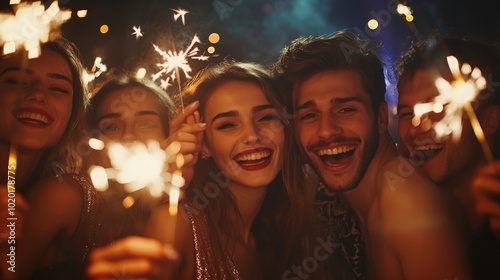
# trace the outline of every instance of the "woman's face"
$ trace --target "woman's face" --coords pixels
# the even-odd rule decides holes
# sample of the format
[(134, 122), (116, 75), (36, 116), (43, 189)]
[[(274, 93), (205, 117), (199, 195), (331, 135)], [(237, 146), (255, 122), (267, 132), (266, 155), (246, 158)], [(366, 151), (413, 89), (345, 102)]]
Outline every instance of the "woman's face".
[(203, 151), (213, 157), (220, 170), (227, 173), (233, 183), (250, 187), (265, 187), (276, 177), (282, 166), (282, 152), (284, 141), (284, 134), (283, 125), (278, 117), (277, 111), (266, 98), (260, 86), (250, 82), (240, 81), (228, 81), (217, 88), (210, 95), (205, 106), (204, 120), (207, 124)]
[(136, 87), (127, 87), (109, 93), (104, 97), (97, 110), (98, 127), (105, 137), (113, 141), (120, 142), (125, 142), (140, 141), (145, 143), (150, 140), (163, 141), (167, 136), (162, 121), (162, 108), (157, 98), (151, 93), (142, 88)]
[(55, 145), (62, 137), (68, 124), (72, 111), (73, 89), (73, 80), (70, 67), (63, 57), (50, 49), (44, 49), (40, 57), (23, 61), (21, 56), (15, 56), (0, 60), (0, 114), (1, 118), (0, 127), (0, 139), (7, 142), (15, 141), (19, 148), (34, 151), (42, 151)]

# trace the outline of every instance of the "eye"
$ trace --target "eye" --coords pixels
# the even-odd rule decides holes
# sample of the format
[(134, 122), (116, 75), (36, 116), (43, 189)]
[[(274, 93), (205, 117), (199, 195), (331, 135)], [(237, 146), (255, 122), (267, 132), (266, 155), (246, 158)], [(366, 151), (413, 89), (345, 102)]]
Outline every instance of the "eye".
[(150, 121), (144, 121), (140, 123), (137, 126), (138, 129), (142, 129), (145, 130), (155, 128), (159, 127), (158, 126), (158, 124), (154, 122)]
[(299, 119), (301, 121), (306, 121), (311, 120), (317, 117), (318, 115), (316, 113), (312, 113), (312, 112), (310, 113), (306, 113), (300, 116)]
[(401, 119), (412, 118), (414, 115), (413, 111), (401, 111), (400, 113), (399, 111), (397, 117)]
[(346, 108), (342, 108), (337, 112), (342, 113), (349, 113), (356, 112), (357, 110), (356, 108), (352, 107), (344, 107)]
[(100, 129), (102, 133), (107, 134), (113, 133), (121, 129), (121, 127), (117, 124), (109, 120), (103, 120), (99, 125), (99, 129)]
[(217, 128), (215, 129), (220, 130), (228, 130), (233, 128), (236, 127), (236, 124), (232, 122), (223, 122), (215, 127)]
[(73, 91), (70, 90), (65, 87), (54, 86), (50, 86), (49, 89), (50, 90), (58, 93), (69, 94)]
[(7, 84), (20, 87), (28, 87), (31, 85), (31, 81), (27, 78), (22, 76), (23, 75), (12, 75), (5, 78), (4, 81)]

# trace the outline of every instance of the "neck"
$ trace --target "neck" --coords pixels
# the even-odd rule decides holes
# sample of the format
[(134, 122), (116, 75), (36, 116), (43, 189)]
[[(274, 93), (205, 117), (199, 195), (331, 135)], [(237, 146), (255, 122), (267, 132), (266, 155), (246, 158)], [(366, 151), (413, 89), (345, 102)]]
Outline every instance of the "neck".
[(236, 223), (240, 225), (242, 241), (246, 244), (250, 241), (250, 231), (255, 218), (260, 210), (263, 202), (267, 193), (267, 187), (260, 187), (256, 188), (243, 186), (231, 186), (230, 184), (229, 188), (235, 199), (236, 204), (238, 208), (241, 219)]
[(377, 192), (377, 182), (380, 172), (385, 164), (395, 159), (398, 155), (396, 147), (392, 139), (388, 133), (379, 135), (379, 142), (377, 150), (370, 163), (363, 177), (358, 185), (352, 190), (348, 191), (343, 194), (350, 206), (359, 218), (361, 223), (364, 225), (370, 208)]
[(37, 164), (42, 157), (43, 151), (36, 152), (19, 149), (17, 150), (16, 165), (16, 169), (15, 173), (9, 173), (8, 170), (9, 158), (11, 151), (10, 145), (6, 145), (2, 143), (0, 147), (0, 157), (1, 161), (0, 166), (0, 184), (7, 184), (7, 180), (12, 180), (12, 177), (8, 177), (14, 175), (15, 177), (15, 184), (16, 190), (21, 191), (25, 190), (27, 188), (26, 184), (29, 180), (33, 173)]

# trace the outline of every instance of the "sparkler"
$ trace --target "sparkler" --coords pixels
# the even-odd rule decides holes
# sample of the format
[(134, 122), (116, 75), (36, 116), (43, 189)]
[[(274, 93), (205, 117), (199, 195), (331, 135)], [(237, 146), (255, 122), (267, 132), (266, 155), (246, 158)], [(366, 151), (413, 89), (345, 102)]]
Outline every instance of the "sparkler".
[(28, 58), (37, 58), (40, 54), (40, 44), (48, 41), (50, 37), (55, 37), (59, 34), (55, 29), (68, 20), (71, 16), (71, 11), (63, 11), (59, 9), (58, 1), (54, 1), (46, 10), (39, 0), (30, 4), (10, 1), (13, 3), (19, 3), (16, 11), (14, 15), (10, 14), (0, 14), (0, 41), (3, 45), (3, 54), (7, 54), (14, 53), (19, 46), (23, 46), (28, 52)]
[(188, 59), (193, 59), (205, 61), (209, 58), (208, 56), (200, 55), (200, 50), (195, 45), (196, 43), (200, 43), (199, 37), (195, 34), (190, 44), (185, 50), (183, 50), (178, 53), (171, 50), (165, 51), (156, 45), (153, 44), (155, 51), (161, 55), (164, 61), (161, 63), (156, 64), (161, 70), (153, 75), (153, 80), (156, 80), (165, 74), (170, 76), (166, 79), (178, 79), (178, 75), (174, 75), (180, 68), (187, 79), (192, 77), (189, 74), (192, 70), (188, 62)]
[(183, 24), (184, 26), (185, 24), (185, 15), (190, 12), (182, 9), (172, 9), (172, 10), (177, 13), (174, 13), (174, 21), (176, 21), (180, 16)]
[(107, 71), (107, 67), (106, 65), (102, 63), (102, 58), (100, 57), (96, 57), (94, 61), (94, 64), (92, 68), (89, 72), (85, 72), (83, 73), (84, 77), (84, 83), (88, 84), (89, 83), (106, 71)]
[(141, 30), (141, 28), (139, 25), (138, 27), (134, 26), (133, 27), (134, 32), (130, 35), (135, 35), (137, 40), (138, 38), (143, 36), (143, 34)]
[[(189, 74), (192, 70), (189, 64), (189, 60), (192, 59), (202, 61), (206, 61), (210, 57), (201, 54), (199, 48), (194, 45), (201, 42), (198, 36), (195, 34), (192, 39), (190, 45), (184, 50), (177, 52), (175, 49), (166, 51), (154, 44), (153, 45), (155, 51), (162, 56), (163, 62), (156, 64), (161, 69), (151, 77), (155, 81), (164, 75), (168, 77), (160, 80), (160, 88), (166, 89), (171, 85), (170, 81), (176, 80), (177, 82), (179, 92), (181, 92), (180, 70), (181, 70), (186, 78), (192, 78)], [(182, 20), (184, 26), (185, 24), (185, 15), (190, 12), (182, 9), (171, 9), (175, 12), (174, 17), (175, 22), (180, 16)], [(184, 105), (181, 97), (181, 105), (183, 111), (184, 109)]]
[(440, 138), (452, 134), (454, 142), (459, 139), (462, 131), (462, 120), (463, 110), (467, 113), (474, 132), (483, 150), (483, 152), (488, 162), (492, 162), (493, 158), (491, 150), (485, 140), (484, 134), (476, 115), (470, 103), (476, 98), (480, 91), (486, 88), (486, 80), (482, 75), (480, 69), (476, 68), (473, 69), (469, 64), (465, 63), (460, 67), (457, 59), (453, 56), (448, 56), (447, 61), (454, 79), (451, 83), (440, 77), (435, 82), (437, 88), (440, 94), (429, 103), (422, 103), (414, 105), (414, 117), (411, 122), (415, 126), (420, 125), (422, 116), (429, 112), (444, 113), (443, 118), (432, 125), (437, 137)]
[[(150, 141), (146, 144), (139, 142), (135, 142), (131, 144), (125, 145), (118, 143), (112, 143), (108, 144), (107, 152), (113, 168), (104, 168), (100, 166), (92, 166), (89, 174), (94, 185), (97, 190), (104, 191), (108, 189), (108, 180), (114, 180), (123, 185), (126, 192), (131, 193), (147, 187), (152, 197), (159, 197), (166, 192), (169, 196), (169, 216), (167, 221), (171, 227), (166, 240), (172, 243), (175, 231), (175, 225), (178, 208), (178, 202), (181, 193), (180, 188), (184, 186), (185, 182), (180, 171), (177, 170), (171, 173), (168, 170), (168, 164), (172, 162), (178, 162), (182, 155), (178, 155), (180, 148), (179, 142), (174, 142), (165, 150), (161, 149), (158, 141)], [(102, 147), (98, 139), (92, 139), (88, 142), (93, 148)], [(177, 164), (178, 169), (183, 165)], [(134, 202), (127, 202), (130, 206)]]

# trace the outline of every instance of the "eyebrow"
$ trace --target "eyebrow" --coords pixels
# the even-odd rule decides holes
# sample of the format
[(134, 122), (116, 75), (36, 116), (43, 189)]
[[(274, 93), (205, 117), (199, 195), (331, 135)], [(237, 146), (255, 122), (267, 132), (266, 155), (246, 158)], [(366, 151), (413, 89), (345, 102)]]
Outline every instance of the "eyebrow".
[[(236, 111), (226, 111), (228, 112), (223, 112), (216, 115), (212, 118), (211, 123), (220, 118), (227, 117), (233, 117), (238, 115), (240, 114)], [(267, 104), (263, 105), (259, 105), (252, 108), (253, 113), (258, 112), (271, 108), (275, 108), (270, 104)]]
[[(34, 73), (33, 71), (29, 69), (24, 69), (23, 71), (20, 67), (12, 66), (4, 69), (0, 74), (0, 76), (8, 72), (12, 71), (25, 72), (31, 75), (35, 74)], [(64, 75), (57, 73), (48, 73), (46, 76), (51, 78), (58, 79), (66, 81), (71, 85), (73, 84), (73, 81), (68, 77)]]
[[(143, 116), (152, 115), (159, 116), (160, 118), (160, 113), (154, 111), (146, 110), (147, 111), (142, 111), (136, 112), (135, 116)], [(110, 113), (108, 114), (102, 115), (102, 116), (98, 118), (99, 123), (102, 119), (111, 118), (120, 118), (123, 116), (119, 113)]]
[(101, 117), (98, 118), (98, 122), (99, 122), (104, 119), (109, 118), (120, 118), (121, 116), (121, 114), (117, 113), (109, 113), (111, 114), (106, 114), (101, 116)]
[[(341, 104), (350, 102), (354, 101), (355, 102), (363, 103), (363, 100), (359, 97), (348, 97), (344, 98), (336, 98), (329, 101), (335, 104)], [(298, 111), (309, 108), (315, 106), (316, 102), (312, 100), (308, 100), (308, 101), (298, 106), (297, 107), (297, 111)]]

